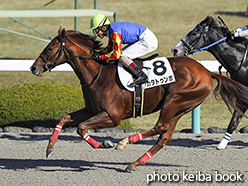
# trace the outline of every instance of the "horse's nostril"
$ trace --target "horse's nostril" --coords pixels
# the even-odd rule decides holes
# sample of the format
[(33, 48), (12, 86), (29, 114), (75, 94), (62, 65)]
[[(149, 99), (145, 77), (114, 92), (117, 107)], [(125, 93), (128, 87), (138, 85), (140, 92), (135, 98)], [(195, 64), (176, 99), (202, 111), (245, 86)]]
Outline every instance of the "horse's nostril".
[(177, 49), (173, 49), (173, 53), (176, 54), (178, 53), (178, 50)]
[(36, 67), (31, 67), (31, 72), (34, 74), (36, 70)]

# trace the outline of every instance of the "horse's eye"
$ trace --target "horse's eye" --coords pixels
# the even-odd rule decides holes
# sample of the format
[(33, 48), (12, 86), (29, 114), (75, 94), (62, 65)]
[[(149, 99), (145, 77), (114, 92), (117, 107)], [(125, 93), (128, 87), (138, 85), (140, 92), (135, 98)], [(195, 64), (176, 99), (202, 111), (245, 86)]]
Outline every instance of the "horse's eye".
[(50, 46), (48, 49), (49, 53), (50, 52), (53, 50)]
[(197, 31), (193, 31), (191, 35), (194, 36), (195, 36), (199, 33)]

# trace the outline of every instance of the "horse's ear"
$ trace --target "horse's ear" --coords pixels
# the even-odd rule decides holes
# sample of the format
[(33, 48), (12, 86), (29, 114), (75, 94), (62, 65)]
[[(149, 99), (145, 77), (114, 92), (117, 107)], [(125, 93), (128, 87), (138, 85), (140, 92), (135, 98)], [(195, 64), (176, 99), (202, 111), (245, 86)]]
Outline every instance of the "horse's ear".
[(63, 30), (61, 26), (60, 25), (58, 32), (58, 34), (61, 41), (65, 36), (65, 29), (63, 27)]
[(212, 16), (207, 15), (207, 17), (201, 22), (207, 22), (208, 23), (212, 21)]

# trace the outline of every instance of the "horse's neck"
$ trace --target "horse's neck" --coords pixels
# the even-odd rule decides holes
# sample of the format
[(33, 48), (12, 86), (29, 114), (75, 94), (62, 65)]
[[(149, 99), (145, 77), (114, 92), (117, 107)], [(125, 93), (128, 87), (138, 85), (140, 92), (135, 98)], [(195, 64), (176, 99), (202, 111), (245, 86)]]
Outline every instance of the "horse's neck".
[(231, 45), (230, 42), (232, 41), (228, 42), (224, 41), (210, 48), (209, 47), (209, 51), (221, 64), (223, 66), (227, 69), (227, 71), (231, 73), (231, 74), (237, 71), (239, 68), (243, 59), (244, 55), (244, 49), (240, 50), (240, 46), (234, 45), (236, 44)]
[(79, 59), (79, 57), (75, 57), (75, 56), (77, 56), (90, 57), (89, 50), (87, 54), (87, 52), (85, 52), (85, 49), (79, 50), (81, 49), (73, 50), (72, 47), (69, 51), (70, 57), (74, 57), (76, 58), (72, 59), (70, 62), (70, 64), (80, 81), (82, 85), (85, 84), (87, 85), (91, 83), (97, 74), (99, 70), (100, 66), (100, 64), (99, 64), (93, 60), (89, 59)]

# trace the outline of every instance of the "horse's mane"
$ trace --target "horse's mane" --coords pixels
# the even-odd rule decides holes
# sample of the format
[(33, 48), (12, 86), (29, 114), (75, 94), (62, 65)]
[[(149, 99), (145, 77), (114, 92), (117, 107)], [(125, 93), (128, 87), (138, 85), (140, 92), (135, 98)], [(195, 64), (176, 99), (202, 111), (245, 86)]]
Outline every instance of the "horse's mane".
[[(223, 37), (228, 35), (230, 32), (230, 31), (226, 25), (221, 21), (218, 19), (216, 19), (211, 16), (207, 16), (200, 24), (201, 25), (206, 24), (210, 26), (212, 28), (218, 30), (221, 34), (222, 32)], [(235, 37), (233, 41), (239, 43), (246, 44), (248, 41), (246, 38), (241, 37), (237, 37), (236, 39)]]
[(102, 42), (101, 42), (97, 40), (92, 36), (84, 34), (80, 32), (71, 30), (66, 30), (65, 35), (71, 39), (75, 42), (82, 46), (87, 47), (92, 50), (92, 48), (95, 52), (95, 50), (99, 50), (102, 49)]

